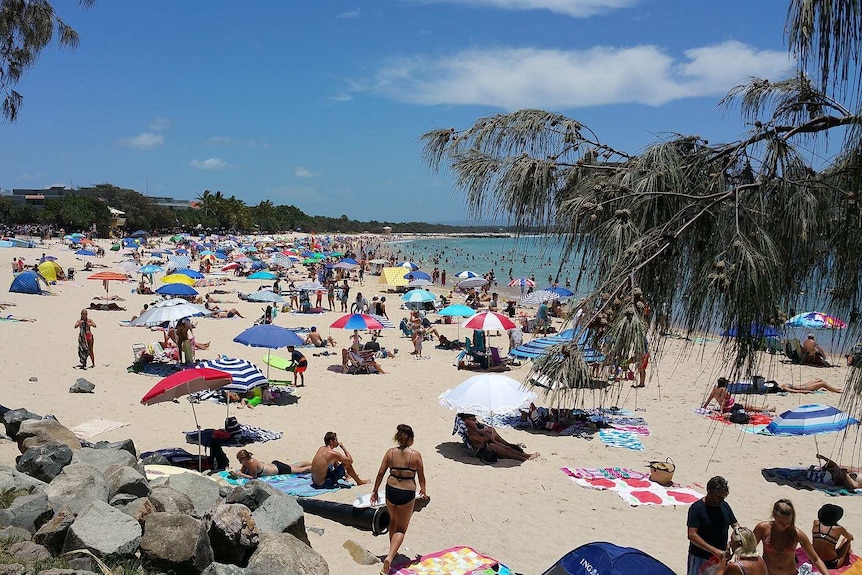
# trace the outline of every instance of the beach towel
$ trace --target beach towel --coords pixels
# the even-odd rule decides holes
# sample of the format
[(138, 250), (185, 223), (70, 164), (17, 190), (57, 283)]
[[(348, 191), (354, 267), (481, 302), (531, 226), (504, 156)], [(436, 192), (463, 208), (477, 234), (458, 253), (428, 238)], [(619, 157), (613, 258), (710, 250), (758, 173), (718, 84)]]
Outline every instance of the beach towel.
[(828, 495), (833, 496), (862, 495), (862, 490), (851, 491), (843, 487), (831, 483), (831, 475), (815, 466), (807, 467), (767, 468), (761, 470), (762, 475), (767, 481), (781, 485), (787, 485), (799, 489), (820, 491)]
[[(592, 489), (613, 491), (624, 501), (632, 506), (649, 505), (689, 505), (702, 498), (704, 495), (692, 489), (678, 486), (666, 487), (648, 480), (648, 475), (624, 469), (614, 468), (608, 468), (604, 470), (581, 470), (573, 471), (567, 468), (561, 468), (562, 472), (566, 474), (572, 481), (583, 487)], [(612, 476), (616, 473), (623, 475), (631, 475), (627, 477), (606, 477), (605, 473)], [(646, 477), (636, 477), (636, 475), (646, 475)], [(585, 473), (592, 476), (584, 477)]]
[(148, 363), (144, 362), (137, 362), (127, 368), (127, 372), (165, 378), (177, 371), (176, 364), (160, 362), (152, 362)]
[(610, 447), (614, 447), (625, 448), (639, 451), (643, 451), (644, 447), (637, 435), (629, 431), (623, 431), (616, 429), (601, 429), (599, 432), (599, 437), (601, 441)]
[[(311, 473), (303, 473), (301, 474), (289, 474), (259, 477), (258, 480), (264, 482), (289, 495), (296, 497), (312, 497), (326, 493), (337, 491), (340, 488), (351, 488), (353, 484), (340, 479), (339, 483), (339, 487), (330, 489), (319, 489), (312, 487)], [(222, 471), (217, 474), (229, 484), (236, 486), (243, 485), (253, 480), (242, 478), (232, 478), (227, 471)]]
[(644, 425), (623, 425), (611, 423), (611, 427), (618, 430), (630, 432), (640, 436), (650, 436), (650, 431), (648, 427)]
[(417, 561), (406, 564), (399, 565), (394, 575), (477, 575), (482, 574), (500, 564), (497, 560), (482, 554), (469, 547), (454, 547), (423, 556)]
[(70, 429), (79, 439), (89, 440), (103, 433), (124, 427), (130, 425), (127, 423), (113, 421), (100, 418), (96, 418), (80, 424)]
[[(830, 575), (862, 575), (862, 563), (859, 556), (851, 552), (848, 558), (847, 565), (833, 569), (829, 569)], [(805, 564), (811, 565), (810, 559), (805, 551), (801, 546), (796, 549), (796, 564), (800, 567)], [(817, 571), (812, 566), (810, 572)]]
[[(246, 445), (252, 443), (264, 443), (270, 441), (279, 439), (283, 436), (283, 432), (266, 430), (261, 428), (241, 424), (239, 432), (233, 436), (230, 442), (225, 441), (219, 442), (223, 445)], [(190, 444), (198, 444), (199, 432), (196, 430), (183, 432), (186, 437), (186, 442)], [(201, 445), (209, 445), (209, 438), (212, 438), (213, 429), (200, 430)]]
[(577, 468), (573, 469), (565, 468), (560, 469), (569, 476), (584, 479), (616, 479), (620, 478), (647, 479), (650, 473), (619, 467), (608, 467), (606, 468)]

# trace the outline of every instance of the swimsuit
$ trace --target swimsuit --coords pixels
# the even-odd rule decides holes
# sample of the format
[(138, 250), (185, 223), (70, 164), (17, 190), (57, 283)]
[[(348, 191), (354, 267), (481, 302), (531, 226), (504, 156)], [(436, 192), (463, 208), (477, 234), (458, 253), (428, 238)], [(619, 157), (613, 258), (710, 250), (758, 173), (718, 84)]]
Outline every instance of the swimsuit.
[[(818, 523), (818, 530), (812, 534), (812, 539), (820, 539), (830, 543), (834, 548), (838, 543), (838, 539), (831, 535), (831, 529), (835, 526), (830, 526), (826, 533), (822, 533), (822, 525)], [(825, 566), (830, 569), (837, 569), (841, 560), (837, 555), (834, 559), (828, 560), (823, 559)]]
[[(403, 505), (415, 500), (415, 489), (410, 490), (402, 489), (387, 484), (385, 492), (387, 501), (393, 505)], [(390, 465), (390, 476), (399, 482), (408, 480), (415, 481), (415, 476), (417, 469), (409, 467), (410, 462), (412, 458), (413, 450), (408, 457), (407, 467), (402, 467)], [(396, 475), (392, 473), (394, 471), (413, 473), (409, 476), (405, 476), (400, 473)], [(391, 450), (390, 451), (390, 461), (392, 461)]]
[(338, 481), (346, 476), (346, 471), (344, 465), (339, 463), (338, 465), (334, 465), (330, 464), (327, 470), (326, 476), (322, 484), (316, 484), (312, 483), (312, 487), (316, 489), (333, 489), (339, 487)]

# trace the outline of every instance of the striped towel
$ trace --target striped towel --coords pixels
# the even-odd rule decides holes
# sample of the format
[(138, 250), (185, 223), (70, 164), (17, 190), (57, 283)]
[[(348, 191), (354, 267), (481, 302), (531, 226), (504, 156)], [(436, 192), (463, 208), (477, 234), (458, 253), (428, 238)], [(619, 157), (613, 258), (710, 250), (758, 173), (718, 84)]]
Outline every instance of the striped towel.
[(635, 434), (641, 436), (650, 436), (650, 431), (647, 426), (629, 425), (624, 425), (611, 423), (611, 427), (618, 430), (623, 431), (627, 431)]
[(378, 321), (386, 328), (393, 328), (397, 327), (387, 318), (381, 315), (369, 314), (372, 317)]
[(649, 477), (648, 473), (621, 467), (591, 468), (579, 468), (571, 469), (563, 467), (561, 471), (567, 475), (574, 478), (589, 479), (616, 479), (620, 478), (635, 479), (644, 479)]
[(639, 451), (643, 451), (644, 447), (637, 435), (628, 431), (623, 431), (616, 429), (601, 429), (599, 432), (599, 437), (602, 442), (611, 447), (617, 447), (630, 449)]

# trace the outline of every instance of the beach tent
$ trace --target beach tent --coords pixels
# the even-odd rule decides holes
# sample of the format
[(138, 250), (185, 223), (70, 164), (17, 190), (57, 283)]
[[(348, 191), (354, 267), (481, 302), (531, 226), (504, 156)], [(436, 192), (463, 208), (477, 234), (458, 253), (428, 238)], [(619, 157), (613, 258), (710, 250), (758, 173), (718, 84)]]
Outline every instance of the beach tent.
[(38, 273), (49, 282), (55, 282), (59, 279), (65, 279), (65, 274), (62, 267), (54, 261), (45, 261), (38, 265)]
[(556, 563), (542, 574), (545, 575), (674, 575), (673, 571), (661, 562), (642, 551), (628, 547), (622, 547), (606, 542), (593, 542), (578, 547), (564, 556)]
[(13, 293), (36, 294), (40, 294), (45, 293), (42, 289), (39, 282), (40, 278), (39, 274), (33, 271), (26, 271), (17, 275), (13, 280), (10, 286), (9, 291)]
[(384, 284), (394, 287), (405, 286), (409, 283), (409, 280), (404, 277), (405, 271), (404, 267), (399, 266), (397, 267), (386, 267), (382, 268), (379, 283)]

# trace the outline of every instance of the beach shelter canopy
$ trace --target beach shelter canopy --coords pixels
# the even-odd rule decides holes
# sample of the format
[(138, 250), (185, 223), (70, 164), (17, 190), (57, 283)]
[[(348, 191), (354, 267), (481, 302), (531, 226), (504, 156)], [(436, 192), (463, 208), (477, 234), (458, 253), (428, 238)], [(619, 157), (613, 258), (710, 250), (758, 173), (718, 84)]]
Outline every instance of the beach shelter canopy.
[(13, 280), (10, 286), (9, 291), (13, 293), (34, 294), (40, 294), (45, 293), (42, 288), (40, 282), (45, 280), (39, 276), (40, 275), (33, 271), (26, 271), (17, 275)]
[(266, 377), (260, 369), (254, 364), (244, 359), (232, 358), (224, 356), (220, 356), (214, 359), (198, 363), (198, 369), (205, 368), (214, 369), (228, 373), (232, 377), (232, 381), (220, 388), (224, 391), (230, 391), (242, 394), (247, 393), (253, 389), (267, 385), (269, 383)]
[(843, 320), (818, 311), (811, 311), (802, 313), (792, 317), (784, 324), (791, 327), (796, 327), (810, 329), (843, 329), (848, 326)]
[(38, 273), (49, 282), (54, 282), (60, 279), (65, 279), (65, 274), (62, 267), (54, 261), (45, 261), (38, 265)]
[(766, 431), (774, 435), (815, 435), (840, 431), (851, 425), (858, 425), (859, 421), (833, 406), (818, 404), (810, 404), (797, 407), (783, 413), (766, 426)]
[(528, 405), (537, 399), (537, 394), (529, 390), (520, 382), (502, 374), (484, 373), (469, 378), (456, 387), (446, 391), (439, 396), (439, 404), (450, 409), (482, 416), (511, 412)]
[(388, 285), (392, 287), (405, 286), (410, 281), (404, 277), (405, 272), (405, 268), (399, 266), (397, 267), (385, 267), (381, 269), (381, 273), (379, 283)]
[(642, 551), (634, 548), (618, 546), (614, 544), (605, 542), (593, 542), (581, 546), (568, 553), (541, 575), (674, 575), (673, 571), (661, 562)]

